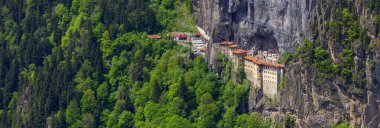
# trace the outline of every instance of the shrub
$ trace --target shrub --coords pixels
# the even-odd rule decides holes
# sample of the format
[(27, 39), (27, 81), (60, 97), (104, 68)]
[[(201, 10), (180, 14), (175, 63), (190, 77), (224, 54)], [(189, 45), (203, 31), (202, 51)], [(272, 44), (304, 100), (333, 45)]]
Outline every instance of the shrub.
[(344, 121), (342, 123), (334, 125), (333, 128), (349, 128), (348, 122)]
[(294, 55), (293, 54), (289, 52), (284, 52), (286, 53), (283, 53), (279, 59), (279, 62), (282, 63), (286, 63), (292, 60), (293, 60)]

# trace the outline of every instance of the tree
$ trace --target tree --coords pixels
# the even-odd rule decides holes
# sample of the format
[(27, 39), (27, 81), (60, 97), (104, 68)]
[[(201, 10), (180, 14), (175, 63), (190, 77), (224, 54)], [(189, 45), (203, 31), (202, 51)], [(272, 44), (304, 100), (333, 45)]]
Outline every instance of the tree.
[(223, 119), (219, 122), (218, 127), (231, 128), (233, 128), (235, 125), (235, 120), (237, 113), (236, 115), (235, 108), (231, 107), (229, 109), (228, 107), (226, 111), (223, 115)]
[(185, 102), (183, 101), (184, 100), (178, 97), (176, 97), (172, 100), (168, 102), (166, 106), (167, 106), (168, 112), (179, 115), (184, 116), (186, 115), (186, 110), (185, 112), (186, 107), (185, 106)]
[(88, 113), (84, 114), (82, 119), (83, 125), (85, 128), (95, 128), (95, 126), (96, 122), (94, 117), (91, 113)]
[(263, 120), (260, 114), (258, 113), (252, 113), (249, 117), (247, 121), (247, 126), (251, 128), (260, 128), (263, 121)]
[(90, 112), (90, 113), (95, 111), (96, 105), (97, 107), (97, 102), (93, 91), (89, 89), (85, 91), (82, 97), (81, 101), (81, 105), (82, 111), (83, 113)]
[(318, 62), (321, 61), (322, 61), (328, 58), (328, 51), (323, 49), (322, 47), (316, 47), (315, 50), (314, 57), (314, 61)]
[(199, 116), (197, 120), (197, 125), (198, 127), (207, 128), (212, 127), (216, 127), (216, 119), (215, 119), (218, 112), (218, 108), (214, 103), (214, 101), (212, 97), (209, 93), (205, 93), (207, 94), (202, 95), (201, 100), (197, 109)]
[(119, 115), (119, 120), (117, 126), (117, 127), (122, 128), (132, 128), (134, 123), (134, 117), (133, 113), (132, 113), (129, 111), (123, 111), (121, 115)]
[(208, 68), (206, 63), (203, 57), (199, 56), (195, 59), (194, 63), (194, 67), (199, 70), (202, 71), (206, 71), (207, 69)]
[[(48, 127), (64, 127), (65, 122), (64, 117), (64, 113), (60, 111), (57, 112), (57, 113), (49, 117), (48, 117), (47, 121), (50, 123), (47, 123), (51, 125)], [(0, 117), (2, 117), (1, 114), (0, 112)]]
[(193, 128), (193, 127), (190, 121), (187, 119), (177, 115), (172, 116), (167, 118), (166, 119), (167, 124), (166, 127), (171, 128), (177, 127), (186, 128)]
[(159, 99), (161, 94), (161, 87), (158, 82), (158, 78), (159, 80), (158, 76), (153, 76), (152, 74), (151, 78), (150, 83), (151, 90), (150, 99), (156, 102), (158, 102)]
[(109, 94), (108, 85), (105, 81), (104, 83), (100, 85), (97, 89), (96, 93), (99, 100), (104, 101), (107, 99)]
[(106, 126), (109, 127), (116, 126), (118, 125), (118, 121), (119, 115), (124, 111), (122, 110), (126, 109), (126, 101), (124, 100), (117, 100), (113, 110), (110, 114), (108, 114)]
[(76, 100), (75, 99), (71, 101), (70, 102), (66, 110), (65, 114), (66, 118), (66, 122), (69, 126), (72, 125), (81, 118), (81, 114), (79, 113), (81, 113)]
[(68, 20), (69, 22), (71, 18), (69, 12), (69, 10), (65, 7), (66, 6), (62, 4), (58, 4), (55, 8), (54, 10), (54, 14), (56, 14), (60, 19), (60, 21), (58, 23), (58, 27), (60, 30), (64, 30), (66, 28)]
[(249, 115), (247, 114), (243, 114), (238, 116), (236, 122), (236, 126), (234, 127), (239, 127), (256, 128), (260, 128), (264, 126), (264, 121), (259, 113), (253, 113)]
[(77, 14), (80, 7), (80, 0), (73, 0), (71, 6), (70, 10), (71, 14), (72, 15), (76, 15)]

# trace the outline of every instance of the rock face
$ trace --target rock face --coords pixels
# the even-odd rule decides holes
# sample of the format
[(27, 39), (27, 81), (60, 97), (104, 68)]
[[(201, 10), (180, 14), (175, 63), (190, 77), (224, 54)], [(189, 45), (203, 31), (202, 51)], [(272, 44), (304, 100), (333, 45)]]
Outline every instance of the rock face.
[(194, 3), (195, 9), (195, 13), (199, 25), (203, 27), (206, 31), (213, 35), (214, 41), (227, 40), (233, 40), (248, 48), (273, 49), (277, 49), (281, 51), (291, 51), (294, 45), (298, 45), (302, 36), (311, 37), (311, 31), (309, 25), (310, 20), (314, 17), (315, 7), (315, 2), (311, 0), (233, 0), (196, 0)]
[[(286, 70), (286, 87), (280, 91), (274, 105), (270, 104), (266, 104), (260, 93), (256, 91), (251, 91), (249, 105), (250, 111), (256, 111), (260, 112), (264, 115), (270, 117), (275, 121), (282, 119), (287, 114), (294, 116), (297, 127), (327, 127), (345, 120), (350, 122), (351, 127), (380, 127), (380, 92), (379, 88), (380, 80), (380, 49), (378, 39), (372, 36), (373, 28), (369, 27), (371, 23), (371, 16), (364, 6), (364, 0), (354, 0), (353, 2), (356, 9), (356, 16), (361, 17), (360, 24), (366, 28), (373, 42), (375, 48), (375, 52), (371, 54), (360, 53), (358, 49), (354, 49), (355, 59), (355, 67), (353, 73), (358, 74), (364, 72), (363, 78), (366, 82), (366, 89), (363, 96), (359, 97), (351, 95), (343, 88), (344, 82), (337, 77), (320, 79), (324, 77), (310, 65), (301, 59), (295, 62), (288, 64)], [(295, 47), (300, 45), (305, 38), (312, 40), (318, 39), (329, 47), (329, 52), (333, 61), (338, 53), (337, 49), (341, 43), (332, 41), (320, 33), (325, 30), (324, 25), (331, 17), (334, 7), (337, 6), (337, 1), (329, 0), (194, 0), (194, 9), (198, 24), (205, 30), (207, 34), (212, 36), (213, 42), (217, 42), (225, 40), (231, 40), (241, 45), (246, 49), (277, 50), (281, 52), (289, 51), (293, 51)], [(217, 50), (211, 48), (208, 52), (210, 56), (208, 59), (211, 66), (216, 64), (215, 57)], [(374, 60), (374, 66), (370, 66), (369, 61)]]

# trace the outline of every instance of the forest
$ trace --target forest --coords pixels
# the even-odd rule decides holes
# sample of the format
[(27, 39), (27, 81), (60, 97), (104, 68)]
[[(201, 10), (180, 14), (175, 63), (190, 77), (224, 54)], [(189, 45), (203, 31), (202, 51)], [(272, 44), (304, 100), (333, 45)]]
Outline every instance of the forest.
[[(185, 31), (194, 32), (195, 21), (192, 15), (192, 0), (41, 0), (5, 0), (0, 2), (0, 127), (52, 127), (56, 128), (65, 127), (82, 128), (113, 127), (117, 128), (140, 127), (200, 127), (204, 128), (221, 127), (280, 127), (289, 126), (293, 120), (290, 116), (283, 122), (275, 124), (269, 119), (264, 119), (259, 113), (248, 113), (247, 96), (250, 89), (250, 83), (242, 78), (239, 82), (231, 82), (230, 75), (226, 75), (222, 78), (210, 70), (203, 58), (192, 55), (190, 49), (178, 45), (166, 36), (167, 32), (174, 31)], [(146, 39), (147, 34), (162, 34), (164, 39)], [(230, 70), (229, 62), (221, 58), (222, 66), (226, 70)]]

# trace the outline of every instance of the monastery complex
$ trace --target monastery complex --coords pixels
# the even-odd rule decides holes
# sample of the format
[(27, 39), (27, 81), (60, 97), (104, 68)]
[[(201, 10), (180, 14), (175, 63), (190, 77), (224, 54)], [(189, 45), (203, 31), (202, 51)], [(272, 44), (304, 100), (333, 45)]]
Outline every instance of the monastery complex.
[(223, 54), (230, 59), (233, 65), (233, 70), (236, 71), (238, 67), (243, 67), (247, 79), (252, 83), (254, 87), (263, 89), (263, 93), (268, 97), (273, 98), (277, 94), (279, 86), (281, 82), (285, 65), (277, 63), (278, 57), (279, 59), (279, 54), (274, 53), (265, 51), (246, 50), (240, 49), (240, 45), (230, 42), (225, 41), (218, 44), (216, 44), (222, 54)]
[[(233, 71), (237, 71), (239, 67), (243, 68), (247, 79), (251, 82), (254, 88), (262, 89), (265, 96), (272, 98), (276, 96), (280, 86), (282, 79), (285, 65), (277, 63), (280, 54), (272, 51), (246, 50), (241, 49), (240, 45), (233, 42), (225, 41), (219, 43), (213, 44), (213, 47), (216, 47), (220, 53), (227, 57), (232, 63)], [(211, 38), (205, 33), (203, 29), (197, 27), (200, 33), (194, 34), (182, 32), (174, 32), (170, 33), (170, 37), (174, 40), (178, 42), (184, 42), (189, 41), (192, 45), (194, 53), (200, 53), (207, 58), (207, 44)], [(150, 34), (148, 38), (159, 38), (161, 37)]]

